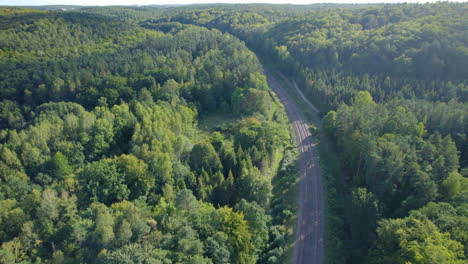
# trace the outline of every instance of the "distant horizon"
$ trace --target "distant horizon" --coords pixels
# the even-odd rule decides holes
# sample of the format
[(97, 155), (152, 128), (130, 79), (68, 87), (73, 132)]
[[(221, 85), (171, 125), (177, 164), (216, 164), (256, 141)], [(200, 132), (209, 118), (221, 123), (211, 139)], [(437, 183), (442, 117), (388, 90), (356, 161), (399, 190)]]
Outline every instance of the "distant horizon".
[(22, 0), (10, 1), (0, 0), (0, 6), (81, 6), (128, 6), (173, 5), (185, 5), (208, 4), (285, 4), (300, 5), (323, 4), (387, 4), (410, 3), (426, 3), (449, 2), (455, 2), (459, 3), (468, 2), (468, 0), (454, 0), (450, 1), (428, 0), (415, 0), (411, 1), (391, 0), (338, 0), (334, 1), (306, 0), (239, 0), (235, 1), (229, 0), (217, 0), (213, 1), (205, 0), (195, 0), (191, 1), (183, 0), (165, 0), (161, 1), (145, 0), (138, 0), (134, 1), (130, 0), (100, 0), (100, 4), (96, 4), (96, 1), (92, 0), (64, 0), (60, 1), (52, 0)]

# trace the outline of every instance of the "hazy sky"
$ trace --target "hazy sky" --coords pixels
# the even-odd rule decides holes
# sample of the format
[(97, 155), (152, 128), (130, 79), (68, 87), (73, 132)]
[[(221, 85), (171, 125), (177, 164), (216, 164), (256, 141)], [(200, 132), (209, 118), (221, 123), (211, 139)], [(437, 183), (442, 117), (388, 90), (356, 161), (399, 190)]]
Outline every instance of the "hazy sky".
[[(163, 4), (173, 4), (208, 3), (280, 3), (303, 4), (330, 2), (337, 3), (380, 3), (384, 2), (388, 3), (411, 2), (437, 2), (437, 0), (411, 0), (407, 1), (403, 0), (158, 0), (86, 0), (0, 0), (0, 5), (54, 5), (58, 4), (69, 5), (134, 5)], [(450, 2), (465, 2), (468, 0), (456, 0)]]

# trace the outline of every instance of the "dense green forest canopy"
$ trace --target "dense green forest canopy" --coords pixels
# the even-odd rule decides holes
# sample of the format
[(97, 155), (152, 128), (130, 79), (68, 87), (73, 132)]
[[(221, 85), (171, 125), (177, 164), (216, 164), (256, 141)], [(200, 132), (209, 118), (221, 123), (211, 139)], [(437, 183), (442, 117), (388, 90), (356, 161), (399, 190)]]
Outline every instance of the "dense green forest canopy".
[(464, 263), (468, 252), (467, 229), (462, 227), (467, 225), (468, 155), (468, 139), (467, 70), (468, 52), (466, 4), (439, 3), (422, 5), (389, 5), (358, 9), (333, 9), (308, 12), (274, 21), (263, 15), (231, 12), (207, 23), (208, 27), (219, 27), (237, 35), (262, 57), (295, 80), (309, 99), (324, 112), (324, 130), (333, 141), (341, 160), (342, 172), (346, 185), (341, 194), (345, 196), (341, 204), (332, 205), (339, 220), (331, 218), (337, 226), (341, 226), (339, 242), (327, 248), (329, 263)]
[(293, 14), (285, 12), (272, 18), (267, 12), (208, 9), (193, 10), (142, 22), (143, 26), (151, 28), (155, 24), (163, 22), (176, 27), (180, 24), (195, 24), (230, 32), (241, 38), (264, 60), (294, 79), (309, 99), (322, 110), (324, 132), (331, 138), (340, 157), (345, 186), (340, 194), (345, 196), (341, 204), (333, 205), (335, 218), (331, 218), (341, 240), (328, 248), (328, 263), (464, 263), (468, 252), (466, 221), (468, 178), (468, 107), (467, 103), (468, 51), (466, 4), (438, 3), (387, 5), (359, 8), (328, 8)]
[[(275, 96), (270, 92), (256, 57), (241, 41), (231, 35), (196, 26), (188, 26), (173, 32), (154, 31), (109, 16), (79, 12), (52, 12), (18, 8), (2, 8), (0, 19), (0, 95), (0, 263), (250, 263), (282, 260), (287, 251), (294, 205), (285, 203), (295, 181), (296, 153), (290, 149), (291, 139), (286, 117)], [(227, 119), (222, 125), (216, 124), (202, 130), (198, 123), (210, 118)], [(284, 182), (281, 186), (273, 186), (272, 180)]]
[(321, 4), (304, 6), (284, 5), (200, 5), (172, 7), (86, 7), (64, 12), (48, 7), (37, 10), (22, 8), (0, 8), (0, 263), (288, 263), (295, 207), (296, 158), (285, 114), (267, 85), (254, 51), (265, 62), (294, 80), (307, 97), (321, 110), (323, 118), (322, 132), (332, 141), (341, 163), (337, 198), (326, 203), (333, 234), (327, 234), (327, 263), (466, 263), (468, 254), (468, 86), (468, 4), (444, 2), (433, 4), (361, 5)]
[[(466, 4), (439, 3), (435, 4), (411, 4), (368, 6), (313, 6), (299, 10), (292, 6), (255, 6), (244, 9), (242, 5), (236, 8), (211, 6), (178, 8), (157, 18), (147, 19), (142, 16), (140, 26), (169, 32), (179, 30), (188, 25), (197, 25), (229, 32), (241, 38), (263, 59), (296, 80), (309, 99), (324, 112), (324, 130), (334, 141), (340, 157), (347, 187), (343, 194), (352, 202), (336, 206), (336, 213), (344, 220), (335, 222), (342, 227), (342, 245), (337, 244), (328, 259), (329, 263), (346, 261), (355, 263), (370, 262), (386, 263), (390, 261), (424, 263), (434, 261), (442, 263), (463, 262), (467, 251), (466, 230), (456, 229), (467, 217), (462, 208), (466, 207), (468, 148), (466, 137), (468, 126), (467, 88), (468, 66)], [(409, 216), (409, 212), (425, 206), (429, 202), (446, 202), (461, 213), (455, 214), (452, 229), (442, 225), (434, 218), (415, 213)], [(408, 233), (409, 237), (384, 237), (395, 233), (404, 224), (417, 223), (419, 227)], [(415, 248), (405, 252), (396, 249), (407, 250), (406, 241), (414, 241)], [(421, 228), (427, 228), (425, 237), (413, 238), (415, 232), (423, 232)], [(396, 217), (404, 218), (399, 227), (389, 228), (397, 223)], [(460, 245), (466, 248), (460, 252)], [(395, 241), (393, 245), (386, 240)]]

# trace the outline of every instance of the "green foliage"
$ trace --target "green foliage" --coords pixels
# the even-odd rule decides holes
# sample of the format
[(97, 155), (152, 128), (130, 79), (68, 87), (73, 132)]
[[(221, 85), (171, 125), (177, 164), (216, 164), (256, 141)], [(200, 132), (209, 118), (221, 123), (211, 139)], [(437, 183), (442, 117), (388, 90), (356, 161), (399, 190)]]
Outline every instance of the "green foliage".
[[(230, 32), (242, 39), (266, 61), (296, 81), (306, 97), (324, 112), (323, 130), (333, 140), (341, 162), (345, 199), (349, 200), (343, 233), (352, 243), (346, 260), (356, 262), (376, 262), (376, 258), (367, 256), (368, 250), (375, 242), (375, 224), (379, 218), (405, 217), (410, 210), (421, 208), (431, 201), (465, 202), (466, 178), (458, 172), (468, 165), (466, 133), (467, 129), (466, 82), (466, 52), (463, 29), (467, 4), (437, 3), (435, 4), (413, 5), (402, 4), (352, 8), (330, 8), (322, 11), (319, 5), (298, 12), (282, 7), (280, 13), (272, 7), (258, 7), (243, 13), (242, 7), (226, 8), (201, 7), (194, 10), (189, 8), (176, 14), (168, 14), (159, 20), (208, 26)], [(255, 140), (261, 132), (259, 124), (251, 120), (244, 123), (235, 138), (236, 148), (242, 147), (236, 154), (241, 157), (248, 151), (252, 159), (238, 162), (240, 167), (249, 168), (262, 153)], [(249, 89), (241, 88), (234, 91), (233, 107), (249, 109)], [(418, 263), (430, 260), (421, 258), (406, 261)], [(279, 259), (272, 251), (270, 256), (273, 263)], [(248, 179), (244, 171), (239, 182)], [(370, 221), (363, 225), (370, 229), (361, 228), (363, 221)], [(245, 150), (255, 144), (255, 149)], [(432, 262), (444, 262), (441, 258)]]
[(238, 180), (238, 190), (240, 194), (240, 197), (244, 197), (247, 201), (251, 202), (255, 202), (261, 206), (265, 208), (268, 204), (270, 199), (271, 187), (272, 189), (269, 179), (262, 175), (257, 168), (254, 167), (250, 169), (244, 169), (241, 174)]
[(0, 104), (0, 128), (9, 128), (7, 127), (15, 128), (19, 128), (23, 125), (25, 120), (24, 119), (22, 112), (17, 103), (7, 100), (3, 100)]
[(403, 219), (391, 219), (380, 222), (377, 231), (378, 236), (376, 254), (377, 263), (426, 263), (430, 262), (447, 263), (463, 263), (464, 259), (463, 246), (458, 242), (450, 239), (449, 235), (445, 233), (441, 233), (435, 225), (429, 220), (421, 220), (411, 217)]
[(0, 223), (1, 227), (0, 234), (0, 241), (4, 242), (8, 241), (13, 238), (13, 234), (18, 233), (21, 229), (22, 224), (27, 220), (27, 216), (19, 206), (18, 208), (18, 203), (14, 200), (0, 200), (1, 209), (0, 214)]
[(348, 206), (349, 211), (347, 214), (349, 223), (352, 227), (350, 237), (351, 237), (352, 247), (354, 251), (351, 256), (354, 261), (361, 262), (365, 254), (363, 254), (371, 245), (374, 238), (372, 234), (373, 234), (377, 226), (377, 222), (380, 217), (380, 213), (381, 209), (375, 196), (364, 188), (357, 188), (352, 191), (350, 204)]
[[(324, 112), (323, 130), (335, 143), (344, 175), (340, 194), (328, 194), (327, 200), (342, 194), (347, 201), (344, 222), (333, 219), (345, 240), (325, 243), (349, 246), (345, 261), (377, 263), (460, 263), (466, 260), (466, 174), (468, 162), (466, 69), (467, 55), (464, 34), (466, 3), (437, 3), (433, 4), (361, 5), (324, 4), (304, 6), (276, 5), (206, 5), (171, 8), (133, 7), (89, 7), (70, 12), (43, 11), (21, 8), (0, 8), (0, 233), (0, 263), (276, 263), (287, 262), (296, 202), (294, 198), (297, 172), (297, 153), (287, 148), (292, 144), (286, 118), (268, 88), (257, 58), (237, 37), (220, 31), (229, 32), (240, 38), (259, 55), (296, 80), (306, 97)], [(210, 118), (215, 115), (226, 119), (209, 126), (210, 136), (197, 125), (200, 118)]]
[(264, 209), (254, 202), (250, 203), (243, 199), (236, 205), (236, 210), (243, 213), (245, 219), (248, 223), (250, 229), (254, 236), (252, 240), (254, 245), (255, 250), (258, 254), (264, 251), (268, 241), (268, 225), (270, 220), (266, 214)]
[(253, 255), (254, 248), (251, 240), (253, 235), (248, 231), (249, 227), (242, 213), (233, 212), (232, 209), (225, 207), (219, 209), (215, 216), (215, 220), (216, 219), (222, 232), (227, 233), (227, 241), (233, 249), (233, 254), (231, 257), (231, 262), (233, 263), (244, 264), (255, 263), (255, 259)]
[(78, 178), (84, 189), (80, 194), (83, 201), (88, 201), (101, 202), (109, 205), (117, 201), (121, 201), (128, 198), (130, 194), (128, 187), (124, 183), (124, 178), (122, 176), (115, 163), (110, 160), (101, 160), (89, 164), (79, 173)]
[(450, 173), (446, 179), (441, 183), (441, 188), (442, 196), (447, 200), (449, 200), (456, 197), (457, 196), (462, 192), (468, 191), (468, 179), (464, 177), (459, 173), (457, 171), (453, 171), (455, 172)]
[(73, 170), (70, 165), (68, 159), (65, 155), (60, 152), (56, 152), (51, 158), (47, 164), (47, 169), (46, 169), (53, 178), (58, 179), (59, 179), (73, 172)]
[[(147, 21), (138, 25), (139, 19), (164, 14), (153, 8), (110, 8), (103, 10), (96, 8), (81, 8), (74, 11), (38, 11), (16, 8), (0, 8), (0, 80), (0, 244), (0, 263), (254, 263), (260, 259), (269, 242), (271, 180), (280, 155), (289, 143), (290, 136), (286, 119), (271, 95), (257, 58), (239, 39), (216, 30), (173, 23)], [(230, 118), (224, 121), (223, 128), (209, 136), (198, 125), (199, 119), (217, 112)], [(261, 21), (260, 17), (252, 14), (242, 17), (242, 21)]]
[(127, 155), (123, 155), (118, 157), (113, 160), (125, 180), (125, 184), (128, 188), (130, 192), (129, 198), (132, 200), (141, 196), (146, 196), (151, 189), (155, 186), (155, 180), (152, 176), (148, 171), (148, 165), (143, 161), (139, 159), (132, 155)]
[(455, 203), (454, 205), (443, 202), (439, 203), (435, 203), (431, 202), (425, 206), (415, 211), (413, 211), (409, 214), (419, 217), (423, 216), (426, 217), (435, 224), (437, 225), (441, 232), (445, 233), (449, 233), (451, 238), (455, 240), (460, 242), (464, 246), (465, 258), (468, 251), (468, 233), (465, 227), (468, 222), (467, 213), (466, 209), (467, 205), (466, 202), (459, 204)]
[(96, 215), (95, 224), (95, 228), (93, 232), (93, 237), (96, 244), (100, 247), (109, 247), (115, 238), (115, 234), (113, 228), (114, 222), (114, 218), (107, 208), (102, 204), (95, 204), (93, 209), (95, 210)]
[(201, 174), (203, 170), (210, 175), (214, 175), (218, 171), (222, 169), (222, 165), (220, 160), (213, 146), (208, 142), (200, 142), (194, 146), (191, 152), (190, 157), (190, 162), (192, 169), (196, 172)]

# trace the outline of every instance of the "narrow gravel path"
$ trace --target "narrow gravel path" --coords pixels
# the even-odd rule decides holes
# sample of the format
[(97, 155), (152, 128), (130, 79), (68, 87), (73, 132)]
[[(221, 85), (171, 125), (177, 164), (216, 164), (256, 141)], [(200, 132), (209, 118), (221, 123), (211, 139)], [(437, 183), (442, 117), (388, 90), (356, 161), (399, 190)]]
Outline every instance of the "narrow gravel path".
[(300, 167), (300, 180), (299, 201), (293, 258), (293, 264), (323, 264), (324, 260), (324, 207), (323, 194), (318, 155), (315, 143), (310, 133), (309, 127), (302, 113), (296, 104), (289, 96), (281, 85), (266, 69), (264, 72), (267, 77), (268, 84), (277, 95), (285, 107), (289, 118), (294, 128), (296, 140), (300, 155), (299, 165)]

